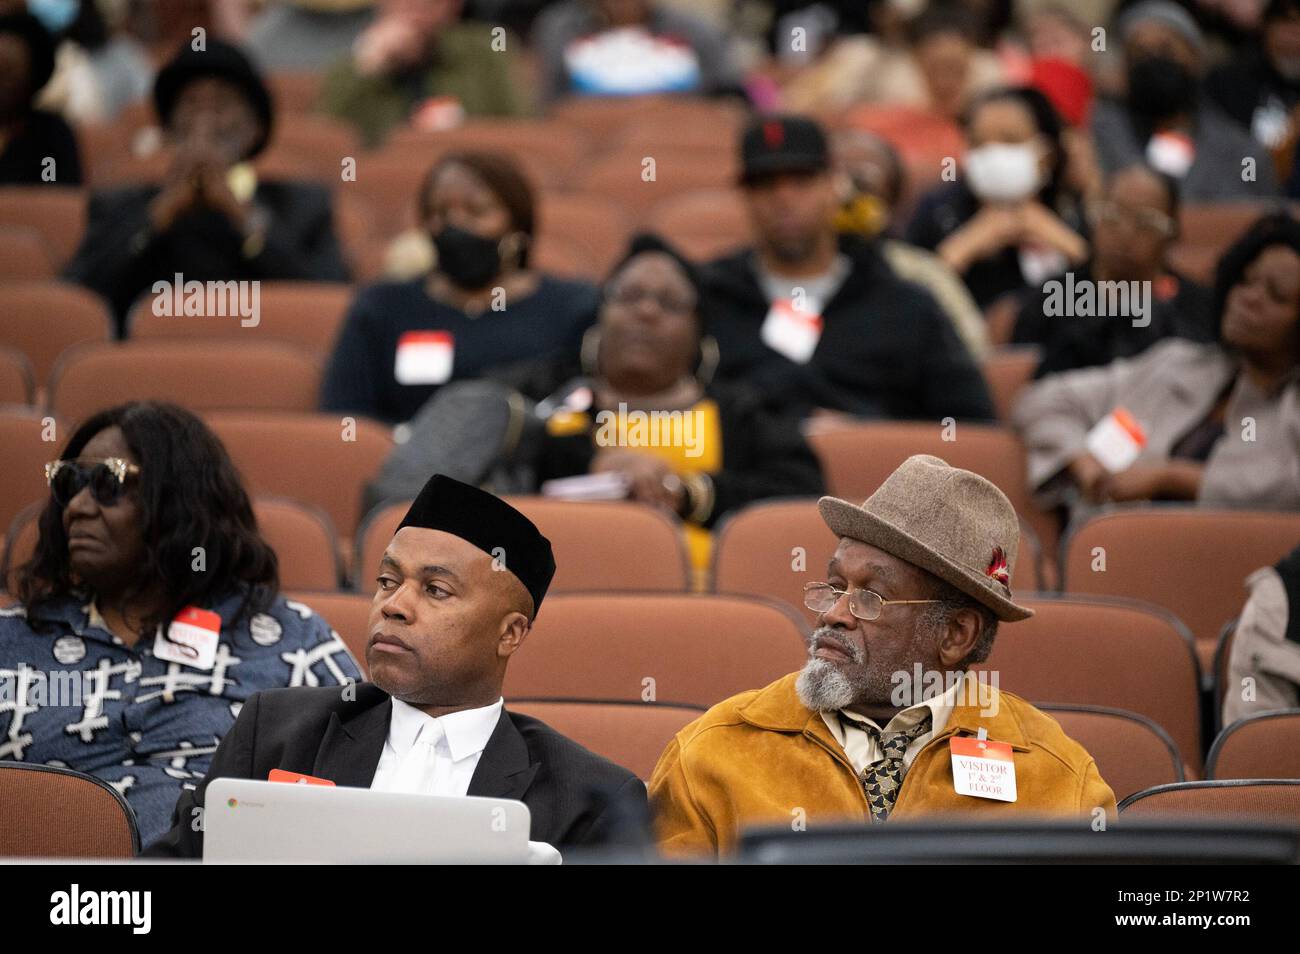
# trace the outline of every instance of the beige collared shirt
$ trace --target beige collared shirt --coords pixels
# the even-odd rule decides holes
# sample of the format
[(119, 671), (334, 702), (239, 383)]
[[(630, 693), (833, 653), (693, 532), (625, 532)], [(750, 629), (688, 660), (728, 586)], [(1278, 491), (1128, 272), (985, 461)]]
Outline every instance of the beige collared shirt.
[[(954, 708), (964, 698), (965, 684), (971, 673), (966, 672), (943, 692), (897, 712), (884, 728), (883, 732), (903, 731), (917, 724), (928, 711), (932, 719), (931, 728), (911, 742), (904, 754), (904, 769), (910, 768), (911, 763), (928, 742), (942, 733)], [(838, 710), (820, 712), (832, 734), (844, 750), (856, 772), (860, 774), (866, 767), (882, 758), (882, 752), (878, 737), (857, 725), (865, 723), (880, 731), (876, 722), (858, 714)], [(845, 721), (854, 727), (845, 726)]]

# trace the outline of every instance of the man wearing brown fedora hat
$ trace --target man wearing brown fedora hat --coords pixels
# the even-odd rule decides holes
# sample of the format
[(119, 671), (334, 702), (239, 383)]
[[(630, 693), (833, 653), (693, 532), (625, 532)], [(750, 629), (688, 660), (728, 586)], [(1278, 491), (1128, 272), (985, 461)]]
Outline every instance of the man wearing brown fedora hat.
[(988, 659), (999, 622), (1022, 620), (1033, 614), (1013, 601), (1009, 585), (1017, 554), (1019, 527), (1013, 506), (995, 484), (932, 456), (917, 455), (904, 462), (861, 507), (832, 497), (821, 498), (819, 512), (839, 540), (825, 581), (806, 584), (805, 603), (819, 614), (804, 668), (767, 686), (726, 699), (676, 735), (661, 757), (649, 784), (660, 844), (667, 853), (724, 853), (734, 848), (742, 829), (755, 825), (808, 825), (857, 819), (875, 823), (924, 815), (980, 813), (994, 821), (1011, 814), (1114, 817), (1115, 799), (1089, 754), (1046, 714), (997, 686), (996, 673), (972, 673), (969, 668)]

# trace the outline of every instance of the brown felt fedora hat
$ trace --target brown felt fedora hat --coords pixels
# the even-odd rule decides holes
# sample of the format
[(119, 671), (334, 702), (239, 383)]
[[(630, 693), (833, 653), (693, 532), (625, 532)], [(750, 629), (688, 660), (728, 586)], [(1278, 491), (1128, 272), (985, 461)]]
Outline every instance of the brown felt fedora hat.
[(915, 455), (903, 462), (860, 507), (835, 497), (821, 497), (818, 510), (826, 523), (837, 535), (867, 543), (937, 576), (991, 609), (1001, 621), (1028, 619), (1034, 612), (1013, 602), (1009, 582), (1018, 553), (1019, 523), (1011, 502), (993, 483), (975, 473), (953, 467), (935, 456)]

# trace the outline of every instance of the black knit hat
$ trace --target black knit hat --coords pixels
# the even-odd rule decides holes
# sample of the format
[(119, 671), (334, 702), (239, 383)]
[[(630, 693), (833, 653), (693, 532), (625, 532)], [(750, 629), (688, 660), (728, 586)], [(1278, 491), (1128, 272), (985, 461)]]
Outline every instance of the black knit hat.
[(49, 80), (55, 68), (55, 41), (39, 20), (27, 13), (23, 12), (0, 16), (0, 33), (14, 35), (20, 38), (27, 47), (30, 63), (31, 90), (33, 94), (43, 88)]
[(169, 126), (172, 112), (181, 91), (192, 80), (202, 77), (219, 77), (233, 83), (240, 88), (260, 120), (262, 133), (244, 158), (250, 158), (263, 151), (270, 137), (273, 118), (271, 95), (261, 76), (252, 63), (237, 47), (213, 38), (206, 38), (204, 50), (195, 50), (189, 41), (184, 42), (178, 52), (158, 73), (153, 90), (156, 111), (164, 126)]
[(443, 531), (463, 539), (492, 556), (519, 579), (532, 597), (535, 615), (554, 575), (556, 567), (550, 542), (527, 517), (495, 495), (441, 474), (436, 474), (424, 485), (397, 529), (411, 526)]

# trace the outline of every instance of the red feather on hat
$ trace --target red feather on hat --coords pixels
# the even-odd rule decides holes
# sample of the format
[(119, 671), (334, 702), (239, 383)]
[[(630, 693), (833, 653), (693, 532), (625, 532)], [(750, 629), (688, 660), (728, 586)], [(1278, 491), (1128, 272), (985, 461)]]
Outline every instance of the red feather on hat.
[(991, 562), (985, 572), (990, 577), (999, 583), (1010, 593), (1008, 564), (1002, 547), (994, 547)]

